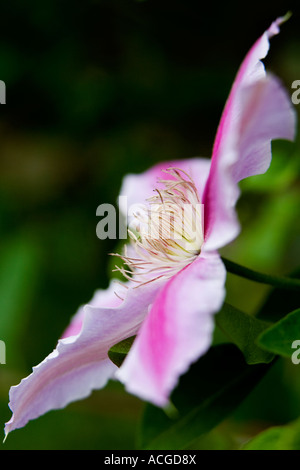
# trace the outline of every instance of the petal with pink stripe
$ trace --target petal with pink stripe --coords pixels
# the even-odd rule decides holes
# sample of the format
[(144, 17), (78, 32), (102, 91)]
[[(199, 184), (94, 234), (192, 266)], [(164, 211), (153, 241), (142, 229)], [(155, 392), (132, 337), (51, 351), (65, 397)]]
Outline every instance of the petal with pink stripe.
[(267, 76), (261, 59), (265, 57), (269, 49), (269, 38), (278, 33), (280, 23), (285, 19), (281, 18), (274, 22), (271, 26), (252, 47), (241, 66), (236, 78), (221, 118), (214, 145), (211, 166), (203, 197), (205, 224), (204, 222), (205, 238), (204, 250), (213, 250), (218, 249), (233, 240), (239, 232), (240, 228), (234, 208), (240, 192), (237, 183), (242, 179), (252, 175), (264, 173), (269, 167), (271, 160), (271, 139), (282, 139), (293, 140), (295, 133), (295, 127), (296, 117), (290, 98), (278, 80), (271, 76)]
[(212, 252), (211, 254), (201, 255), (191, 264), (170, 279), (157, 296), (141, 328), (128, 356), (120, 369), (116, 372), (116, 377), (125, 384), (128, 391), (159, 406), (163, 406), (167, 404), (170, 393), (178, 381), (180, 375), (187, 371), (191, 363), (195, 361), (210, 348), (214, 326), (213, 314), (219, 310), (223, 302), (225, 294), (224, 288), (226, 273), (224, 266), (218, 254)]
[[(113, 289), (111, 285), (108, 295), (97, 293), (97, 305), (85, 305), (83, 323), (79, 334), (63, 338), (59, 341), (56, 349), (42, 362), (38, 366), (34, 367), (31, 375), (21, 381), (19, 385), (11, 387), (9, 405), (13, 413), (11, 420), (6, 424), (5, 431), (6, 435), (13, 430), (25, 426), (29, 420), (35, 419), (50, 410), (59, 409), (64, 407), (71, 402), (87, 397), (92, 390), (104, 387), (109, 379), (114, 376), (117, 367), (108, 359), (107, 352), (113, 345), (126, 338), (136, 334), (157, 292), (161, 288), (161, 284), (153, 282), (138, 289), (128, 289), (126, 296), (124, 301), (117, 299), (118, 306), (107, 307), (109, 298), (114, 304)], [(102, 295), (105, 306), (100, 306)]]

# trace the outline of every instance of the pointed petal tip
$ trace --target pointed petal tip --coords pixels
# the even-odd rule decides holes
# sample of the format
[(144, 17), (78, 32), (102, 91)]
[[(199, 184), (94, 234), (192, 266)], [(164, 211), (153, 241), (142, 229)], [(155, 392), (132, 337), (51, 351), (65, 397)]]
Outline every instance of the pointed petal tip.
[(4, 433), (5, 435), (3, 440), (2, 443), (4, 444), (8, 436), (9, 432), (10, 431), (6, 431), (6, 426), (5, 424)]
[(8, 436), (13, 429), (14, 431), (13, 424), (13, 415), (9, 421), (5, 423), (4, 430), (4, 434), (3, 445), (6, 441)]
[(289, 20), (292, 15), (292, 11), (288, 11), (285, 15), (277, 18), (271, 25), (267, 31), (268, 34), (270, 38), (271, 37), (280, 33), (280, 26)]

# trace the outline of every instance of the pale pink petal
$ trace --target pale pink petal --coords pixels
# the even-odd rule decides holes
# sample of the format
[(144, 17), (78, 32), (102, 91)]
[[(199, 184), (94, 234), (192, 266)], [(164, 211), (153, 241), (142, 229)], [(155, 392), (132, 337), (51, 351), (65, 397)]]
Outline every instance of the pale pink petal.
[[(239, 87), (252, 84), (264, 77), (266, 74), (264, 64), (260, 61), (267, 56), (270, 46), (269, 38), (280, 33), (280, 25), (285, 22), (289, 15), (285, 17), (281, 17), (275, 20), (268, 29), (256, 42), (249, 51), (241, 65), (232, 88), (233, 93)], [(233, 96), (231, 94), (230, 100)]]
[(157, 180), (161, 178), (164, 179), (172, 179), (172, 177), (164, 172), (168, 168), (173, 167), (181, 169), (189, 174), (193, 179), (197, 187), (200, 198), (201, 198), (209, 172), (210, 164), (210, 159), (200, 158), (195, 158), (191, 159), (169, 161), (157, 164), (148, 170), (140, 174), (131, 174), (125, 175), (119, 195), (128, 197), (126, 201), (120, 201), (120, 208), (123, 213), (126, 214), (128, 209), (135, 204), (144, 204), (147, 199), (152, 196), (155, 188), (159, 187)]
[(117, 367), (108, 359), (107, 352), (113, 345), (126, 338), (136, 334), (157, 292), (163, 284), (153, 282), (138, 289), (128, 289), (125, 293), (126, 297), (124, 301), (118, 301), (119, 306), (115, 307), (85, 306), (84, 311), (84, 321), (80, 334), (59, 340), (57, 347), (44, 361), (34, 368), (32, 374), (22, 380), (20, 384), (11, 388), (10, 393), (10, 407), (13, 413), (11, 420), (6, 424), (5, 431), (6, 435), (13, 430), (25, 426), (29, 420), (35, 419), (50, 410), (63, 408), (71, 402), (87, 397), (93, 389), (99, 389), (105, 386), (109, 378), (113, 377)]
[[(116, 291), (115, 283), (111, 282), (109, 286), (106, 290), (100, 290), (96, 291), (89, 305), (97, 307), (118, 307), (121, 302), (120, 298), (116, 296), (115, 289)], [(66, 338), (72, 336), (78, 335), (80, 332), (83, 324), (84, 316), (84, 306), (81, 306), (77, 312), (72, 318), (70, 323), (64, 332), (61, 338)]]
[(268, 75), (267, 77), (241, 91), (240, 96), (240, 107), (242, 110), (240, 117), (239, 129), (238, 158), (232, 169), (233, 181), (238, 182), (247, 177), (266, 172), (270, 165), (272, 156), (271, 151), (271, 140), (276, 139), (282, 139), (293, 140), (295, 136), (296, 120), (296, 115), (292, 106), (290, 97), (280, 82), (276, 77)]
[(254, 45), (243, 62), (237, 75), (223, 113), (217, 133), (214, 145), (210, 172), (204, 192), (203, 198), (205, 223), (204, 222), (205, 238), (204, 250), (216, 250), (234, 239), (239, 232), (239, 225), (234, 208), (239, 195), (238, 181), (246, 177), (265, 172), (270, 165), (271, 157), (271, 139), (284, 139), (293, 140), (295, 132), (295, 113), (292, 107), (291, 100), (277, 79), (266, 76), (264, 65), (260, 60), (266, 56), (269, 48), (269, 37), (279, 32), (279, 25), (283, 19), (275, 21), (271, 26)]
[(126, 385), (128, 391), (159, 406), (163, 406), (167, 404), (170, 393), (178, 382), (179, 376), (187, 371), (191, 363), (195, 361), (210, 348), (214, 326), (213, 314), (219, 310), (223, 302), (225, 294), (224, 287), (226, 272), (218, 253), (211, 254), (201, 255), (191, 264), (169, 280), (165, 286), (159, 293), (150, 311), (141, 328), (128, 356), (116, 374), (117, 378)]

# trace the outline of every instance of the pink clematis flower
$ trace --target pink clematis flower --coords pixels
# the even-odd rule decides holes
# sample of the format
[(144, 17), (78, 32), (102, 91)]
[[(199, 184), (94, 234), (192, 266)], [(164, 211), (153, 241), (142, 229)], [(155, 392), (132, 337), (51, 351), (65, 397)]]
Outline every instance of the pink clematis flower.
[[(167, 235), (168, 229), (165, 225), (154, 239), (148, 237), (145, 228), (156, 231), (155, 218), (136, 225), (138, 233), (123, 259), (133, 273), (123, 288), (112, 283), (106, 291), (98, 291), (90, 303), (79, 310), (54, 351), (41, 363), (33, 369), (33, 373), (10, 389), (10, 405), (13, 415), (5, 429), (6, 434), (49, 411), (65, 407), (68, 403), (88, 396), (92, 390), (103, 388), (110, 378), (121, 380), (128, 391), (159, 406), (165, 406), (181, 374), (185, 373), (191, 364), (207, 351), (211, 344), (215, 314), (224, 302), (226, 271), (217, 250), (233, 240), (238, 235), (240, 228), (234, 206), (239, 196), (238, 182), (244, 178), (265, 172), (271, 163), (271, 139), (294, 139), (295, 115), (290, 99), (277, 78), (266, 74), (262, 60), (267, 55), (270, 37), (279, 32), (279, 26), (283, 19), (279, 17), (257, 41), (248, 53), (237, 74), (218, 128), (211, 160), (198, 158), (159, 164), (142, 174), (126, 176), (121, 191), (122, 195), (127, 196), (129, 205), (146, 201), (156, 188), (156, 194), (150, 202), (157, 210), (162, 221), (172, 204), (173, 210), (172, 228), (176, 231), (181, 223), (181, 207), (184, 202), (195, 208), (194, 214), (202, 229), (196, 233), (196, 237), (190, 238), (189, 219), (185, 225), (184, 239), (175, 244)], [(137, 335), (128, 355), (119, 369), (107, 357), (108, 350), (118, 342), (133, 335)], [(204, 204), (204, 217), (196, 208), (199, 203)], [(127, 268), (121, 271), (127, 276)]]

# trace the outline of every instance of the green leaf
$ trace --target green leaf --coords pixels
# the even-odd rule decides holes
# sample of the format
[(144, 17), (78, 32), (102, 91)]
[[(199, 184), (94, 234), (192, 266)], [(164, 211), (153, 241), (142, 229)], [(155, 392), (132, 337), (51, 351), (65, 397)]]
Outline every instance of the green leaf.
[(250, 366), (246, 364), (242, 354), (235, 346), (227, 344), (212, 347), (206, 355), (199, 359), (181, 379), (171, 398), (174, 408), (166, 410), (168, 415), (162, 410), (151, 405), (146, 406), (141, 427), (140, 438), (140, 447), (147, 449), (183, 449), (190, 445), (197, 438), (212, 429), (229, 415), (243, 400), (264, 375), (270, 366), (265, 364), (254, 365)]
[[(267, 266), (270, 272), (275, 271), (282, 265), (282, 261), (288, 253), (293, 256), (293, 248), (287, 251), (287, 247), (294, 239), (296, 243), (296, 235), (291, 228), (297, 226), (299, 219), (299, 192), (296, 188), (297, 184), (293, 187), (290, 186), (288, 191), (279, 191), (274, 193), (271, 197), (267, 197), (265, 192), (245, 196), (241, 214), (243, 214), (245, 230), (234, 246), (234, 256), (243, 263), (263, 267), (264, 270)], [(253, 218), (253, 208), (256, 204), (257, 210)], [(253, 178), (247, 178), (249, 182)], [(229, 253), (233, 253), (229, 248)], [(299, 160), (298, 156), (295, 160)]]
[(5, 342), (10, 364), (17, 363), (19, 366), (23, 358), (23, 352), (20, 346), (20, 340), (27, 322), (28, 314), (32, 305), (34, 294), (37, 284), (40, 265), (39, 252), (33, 242), (28, 239), (24, 235), (13, 239), (2, 244), (0, 255), (0, 339)]
[(135, 336), (126, 339), (120, 342), (115, 345), (108, 351), (108, 355), (110, 359), (113, 363), (119, 367), (121, 366), (132, 345), (135, 338)]
[(300, 421), (299, 419), (289, 424), (284, 426), (273, 427), (259, 434), (246, 444), (243, 448), (245, 450), (300, 450)]
[(274, 357), (274, 355), (262, 349), (257, 345), (256, 341), (259, 335), (270, 326), (270, 323), (260, 320), (237, 309), (229, 304), (225, 303), (220, 311), (216, 316), (216, 323), (226, 336), (243, 352), (245, 359), (248, 364), (267, 363), (271, 362)]
[(291, 358), (293, 350), (292, 347), (292, 343), (296, 340), (300, 340), (300, 308), (289, 314), (281, 320), (275, 324), (270, 327), (261, 334), (258, 339), (258, 344), (266, 350), (285, 357)]

